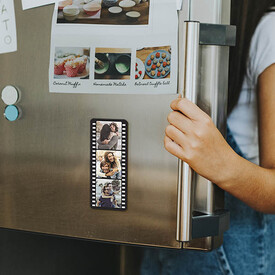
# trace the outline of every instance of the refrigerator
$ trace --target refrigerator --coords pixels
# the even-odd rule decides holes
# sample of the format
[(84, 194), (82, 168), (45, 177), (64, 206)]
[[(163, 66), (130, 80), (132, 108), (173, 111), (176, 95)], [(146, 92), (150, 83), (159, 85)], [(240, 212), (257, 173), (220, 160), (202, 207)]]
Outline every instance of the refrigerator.
[[(67, 94), (49, 93), (48, 73), (50, 49), (52, 6), (22, 11), (20, 1), (16, 0), (15, 4), (18, 39), (18, 51), (0, 56), (1, 71), (0, 78), (1, 90), (8, 85), (16, 87), (20, 95), (20, 100), (16, 105), (21, 114), (18, 120), (11, 122), (1, 115), (0, 122), (0, 227), (59, 236), (116, 243), (179, 249), (195, 249), (209, 251), (222, 245), (223, 233), (229, 228), (229, 212), (224, 209), (224, 193), (217, 186), (193, 172), (187, 165), (168, 153), (164, 148), (163, 141), (171, 101), (179, 95), (141, 95)], [(182, 8), (178, 13), (179, 20), (178, 93), (183, 94), (209, 114), (221, 132), (225, 135), (228, 77), (229, 53), (230, 46), (234, 46), (235, 30), (230, 24), (230, 0), (183, 0)], [(125, 211), (100, 210), (92, 208), (90, 203), (91, 181), (90, 177), (91, 165), (91, 142), (90, 123), (93, 118), (105, 118), (122, 119), (128, 121), (127, 146), (127, 207)], [(0, 108), (3, 115), (6, 107), (1, 101)]]

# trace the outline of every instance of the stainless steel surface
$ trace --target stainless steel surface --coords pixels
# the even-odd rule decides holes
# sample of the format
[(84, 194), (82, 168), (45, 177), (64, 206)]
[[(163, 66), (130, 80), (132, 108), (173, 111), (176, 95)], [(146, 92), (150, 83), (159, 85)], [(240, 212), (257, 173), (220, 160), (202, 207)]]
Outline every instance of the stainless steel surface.
[[(23, 11), (20, 0), (15, 1), (18, 36), (18, 52), (0, 56), (1, 68), (0, 80), (1, 88), (8, 84), (18, 86), (22, 92), (21, 105), (23, 112), (22, 118), (14, 123), (9, 123), (2, 117), (0, 121), (0, 159), (0, 227), (82, 238), (157, 246), (181, 248), (181, 244), (176, 240), (177, 170), (177, 159), (163, 149), (164, 130), (167, 124), (166, 117), (170, 111), (169, 104), (177, 95), (99, 95), (77, 94), (50, 94), (48, 86), (48, 73), (51, 21), (53, 6)], [(95, 117), (127, 119), (129, 127), (128, 211), (124, 212), (94, 210), (90, 208), (89, 148), (90, 144), (90, 119)], [(0, 108), (3, 114), (4, 106), (2, 102)]]
[(178, 12), (178, 20), (179, 24), (178, 31), (178, 45), (179, 43), (178, 52), (178, 92), (179, 94), (183, 94), (184, 87), (185, 67), (185, 61), (184, 63), (185, 57), (185, 52), (184, 47), (186, 43), (185, 25), (185, 21), (188, 21), (190, 18), (190, 0), (184, 0), (183, 2), (183, 6), (182, 10)]
[(183, 23), (185, 21), (189, 21), (190, 19), (191, 5), (191, 1), (189, 0), (182, 0), (182, 8), (179, 12), (180, 17), (179, 15), (181, 21), (179, 21), (179, 24)]
[[(225, 135), (226, 125), (226, 115), (227, 95), (227, 85), (224, 84), (228, 82), (228, 65), (229, 47), (210, 46), (201, 46), (200, 55), (200, 70), (199, 74), (201, 78), (199, 82), (198, 93), (198, 106), (208, 114), (216, 125), (223, 135)], [(195, 174), (194, 187), (194, 201), (193, 210), (208, 214), (212, 214), (216, 209), (223, 209), (224, 205), (224, 192), (211, 182), (197, 174)], [(222, 236), (218, 237), (211, 237), (203, 239), (193, 240), (191, 242), (182, 244), (184, 248), (193, 249), (199, 249), (203, 248), (207, 251), (219, 246), (222, 242)], [(211, 66), (212, 70), (207, 70), (208, 66)]]
[(213, 24), (202, 24), (204, 23), (200, 24), (200, 45), (209, 45), (230, 46), (235, 46), (236, 42), (236, 26), (229, 25)]
[(184, 249), (197, 250), (210, 251), (217, 248), (222, 245), (223, 240), (223, 236), (219, 236), (217, 237), (211, 237), (195, 239), (189, 242), (183, 242), (183, 247)]
[[(23, 11), (20, 0), (15, 0), (18, 37), (18, 52), (0, 56), (2, 70), (0, 74), (0, 88), (12, 83), (22, 91), (20, 106), (24, 111), (20, 120), (13, 123), (7, 122), (4, 118), (0, 118), (0, 156), (0, 209), (0, 227), (89, 239), (174, 248), (203, 249), (208, 250), (221, 244), (222, 237), (210, 237), (182, 243), (175, 239), (177, 231), (177, 190), (178, 160), (163, 149), (163, 138), (167, 115), (170, 111), (169, 104), (177, 95), (100, 95), (78, 94), (50, 94), (48, 86), (48, 74), (51, 21), (53, 6)], [(128, 208), (126, 212), (91, 210), (90, 205), (90, 184), (89, 173), (90, 119), (96, 117), (126, 119), (129, 125)], [(224, 128), (225, 110), (219, 103), (226, 101), (226, 93), (227, 73), (222, 66), (227, 66), (228, 49), (200, 46), (200, 69), (199, 76), (202, 80), (198, 88), (198, 103), (201, 108), (211, 114), (220, 129)], [(197, 20), (201, 18), (205, 23), (228, 24), (225, 19), (231, 13), (227, 10), (228, 0), (209, 0), (207, 9), (201, 9), (206, 0), (184, 0), (183, 9), (180, 13), (180, 20)], [(223, 207), (222, 193), (218, 196), (219, 190), (209, 182), (202, 178), (197, 178), (194, 185), (195, 208), (209, 214), (218, 207)], [(184, 63), (180, 63), (179, 92), (183, 92)], [(184, 36), (180, 36), (179, 45), (183, 46)], [(0, 109), (3, 113), (5, 106), (2, 102)], [(218, 65), (214, 70), (208, 68), (213, 65)], [(179, 57), (183, 61), (181, 51)]]
[[(227, 88), (228, 78), (229, 47), (212, 46), (200, 45), (198, 84), (198, 98), (197, 105), (209, 115), (210, 115), (220, 131), (225, 135), (226, 125)], [(222, 24), (230, 24), (230, 0), (212, 0), (208, 1), (200, 0), (192, 0), (190, 3), (190, 15), (189, 19), (193, 21), (199, 21), (203, 23)], [(215, 210), (224, 208), (224, 192), (211, 182), (195, 173), (194, 176), (194, 195), (193, 210), (208, 214), (212, 214)], [(222, 241), (222, 236), (217, 237), (210, 237), (193, 240), (189, 242), (183, 242), (183, 248), (189, 249), (210, 250), (221, 245)], [(183, 92), (184, 74), (184, 65), (179, 68), (179, 93)], [(184, 37), (179, 36), (179, 43), (183, 48), (184, 42)], [(179, 60), (184, 60), (184, 53), (179, 52)], [(180, 13), (180, 17), (184, 18), (184, 14)], [(179, 186), (179, 193), (183, 192)]]
[(201, 23), (214, 24), (221, 24), (230, 25), (230, 18), (231, 0), (206, 0), (208, 1), (202, 0), (190, 0), (190, 20), (197, 21)]
[[(225, 136), (226, 120), (227, 91), (227, 86), (223, 85), (228, 82), (228, 65), (229, 47), (210, 46), (201, 46), (200, 66), (200, 70), (199, 74), (201, 78), (199, 82), (198, 102), (198, 106), (209, 115), (210, 115), (214, 123), (222, 133)], [(222, 208), (223, 203), (222, 200), (223, 196), (219, 188), (206, 179), (196, 174), (195, 201), (194, 210), (209, 214), (213, 213), (218, 208)], [(206, 70), (207, 66), (211, 66), (212, 70)], [(221, 201), (218, 201), (220, 197)]]
[[(184, 58), (180, 62), (185, 64), (184, 76), (183, 81), (183, 95), (195, 104), (197, 101), (198, 73), (199, 49), (199, 28), (200, 26), (198, 22), (190, 22), (186, 21), (184, 24), (183, 32), (185, 35), (185, 40), (183, 45), (184, 53)], [(193, 172), (187, 163), (180, 163), (179, 168), (179, 175), (181, 175), (178, 184), (179, 195), (177, 221), (177, 237), (176, 237), (178, 241), (190, 241), (192, 238), (192, 201), (193, 188), (192, 184), (193, 180)]]

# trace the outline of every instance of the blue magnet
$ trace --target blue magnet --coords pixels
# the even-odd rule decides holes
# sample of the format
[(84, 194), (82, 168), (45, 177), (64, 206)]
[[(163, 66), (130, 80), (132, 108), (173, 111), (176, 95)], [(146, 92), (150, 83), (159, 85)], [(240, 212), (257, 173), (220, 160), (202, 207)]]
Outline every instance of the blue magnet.
[(9, 121), (16, 121), (18, 119), (19, 115), (19, 111), (17, 107), (13, 105), (10, 105), (6, 107), (5, 110), (4, 114), (5, 118)]

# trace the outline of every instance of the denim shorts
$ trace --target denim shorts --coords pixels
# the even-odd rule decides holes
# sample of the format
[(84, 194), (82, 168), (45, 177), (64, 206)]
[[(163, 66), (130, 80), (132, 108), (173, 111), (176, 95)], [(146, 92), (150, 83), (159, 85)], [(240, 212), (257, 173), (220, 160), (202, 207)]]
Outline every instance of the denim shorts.
[[(184, 274), (197, 275), (201, 274), (210, 275), (222, 274), (233, 275), (261, 275), (271, 275), (275, 274), (275, 215), (269, 215), (258, 212), (249, 207), (242, 202), (227, 193), (225, 196), (225, 208), (230, 210), (230, 229), (224, 235), (223, 245), (219, 248), (211, 252), (205, 252), (186, 250), (179, 251), (151, 248), (144, 249), (144, 255), (141, 270), (141, 275), (177, 275)], [(228, 128), (227, 140), (236, 153), (244, 157), (229, 129)]]

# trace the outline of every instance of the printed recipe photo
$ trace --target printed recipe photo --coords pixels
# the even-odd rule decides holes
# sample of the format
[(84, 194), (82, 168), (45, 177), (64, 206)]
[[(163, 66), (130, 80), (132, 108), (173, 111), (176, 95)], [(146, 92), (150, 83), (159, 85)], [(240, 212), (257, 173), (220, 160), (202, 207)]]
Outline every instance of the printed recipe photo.
[(89, 75), (90, 53), (90, 48), (82, 48), (76, 47), (72, 48), (66, 47), (58, 47), (55, 49), (54, 68), (54, 79), (67, 79), (74, 78), (85, 79), (89, 79)]
[(58, 10), (57, 23), (66, 24), (66, 23), (75, 24), (92, 24), (115, 25), (148, 25), (149, 19), (150, 0), (82, 0), (67, 0), (63, 1), (58, 1)]

